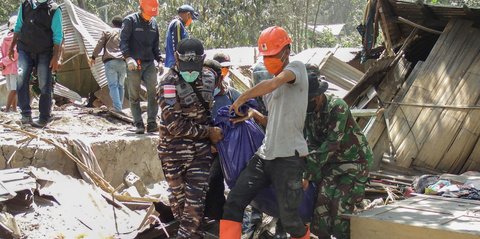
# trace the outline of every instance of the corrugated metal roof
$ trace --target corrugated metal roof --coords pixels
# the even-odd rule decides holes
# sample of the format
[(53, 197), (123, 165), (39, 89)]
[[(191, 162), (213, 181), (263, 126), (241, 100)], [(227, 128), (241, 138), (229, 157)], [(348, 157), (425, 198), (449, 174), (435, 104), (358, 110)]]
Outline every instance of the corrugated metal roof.
[[(65, 23), (64, 31), (66, 32), (66, 44), (78, 44), (78, 48), (72, 46), (66, 47), (66, 54), (68, 49), (73, 51), (70, 53), (81, 53), (85, 52), (87, 56), (91, 56), (97, 42), (100, 38), (103, 31), (111, 29), (110, 27), (99, 18), (93, 14), (86, 11), (76, 6), (69, 0), (65, 0), (64, 5), (64, 16), (68, 16), (68, 19), (64, 19)], [(97, 61), (95, 65), (90, 69), (96, 81), (101, 88), (107, 86), (107, 83), (105, 74), (104, 65), (101, 61)]]
[(334, 52), (334, 56), (344, 62), (347, 62), (351, 60), (355, 57), (357, 53), (362, 50), (359, 48), (311, 48), (303, 51), (292, 57), (292, 60), (297, 60), (301, 61), (305, 63), (310, 63), (314, 64), (319, 65), (323, 60), (330, 52)]
[(56, 83), (53, 90), (55, 95), (57, 95), (70, 99), (74, 101), (81, 101), (81, 96), (77, 93), (60, 84), (61, 83)]
[(325, 57), (323, 61), (320, 65), (320, 73), (326, 77), (326, 81), (330, 83), (327, 93), (331, 93), (339, 97), (344, 97), (358, 82), (364, 74), (360, 71), (337, 58), (331, 53)]

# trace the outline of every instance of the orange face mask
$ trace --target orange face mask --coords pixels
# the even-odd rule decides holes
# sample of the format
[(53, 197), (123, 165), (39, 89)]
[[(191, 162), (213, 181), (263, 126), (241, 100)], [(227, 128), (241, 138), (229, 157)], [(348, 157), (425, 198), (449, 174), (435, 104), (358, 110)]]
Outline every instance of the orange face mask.
[(190, 17), (185, 24), (185, 26), (189, 27), (187, 26), (191, 25), (192, 21), (193, 21), (191, 17)]
[(154, 17), (144, 13), (141, 13), (142, 17), (143, 18), (147, 21), (148, 21), (152, 20), (150, 19)]
[(279, 58), (273, 57), (264, 57), (264, 63), (265, 67), (270, 74), (277, 75), (283, 70), (284, 60), (285, 51), (281, 54), (283, 55)]
[(229, 68), (227, 67), (222, 67), (221, 70), (221, 74), (224, 78), (225, 77), (227, 76), (229, 72)]

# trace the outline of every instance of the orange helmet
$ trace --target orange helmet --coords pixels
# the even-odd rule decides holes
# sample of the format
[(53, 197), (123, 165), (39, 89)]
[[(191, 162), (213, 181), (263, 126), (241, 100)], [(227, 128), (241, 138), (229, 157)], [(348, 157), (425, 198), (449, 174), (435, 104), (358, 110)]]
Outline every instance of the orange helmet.
[(158, 7), (159, 5), (158, 0), (139, 0), (139, 3), (144, 13), (149, 16), (157, 16), (158, 14)]
[(278, 54), (285, 46), (292, 43), (292, 41), (287, 32), (281, 27), (276, 26), (272, 26), (262, 31), (258, 40), (258, 45), (259, 51), (261, 56), (270, 56)]

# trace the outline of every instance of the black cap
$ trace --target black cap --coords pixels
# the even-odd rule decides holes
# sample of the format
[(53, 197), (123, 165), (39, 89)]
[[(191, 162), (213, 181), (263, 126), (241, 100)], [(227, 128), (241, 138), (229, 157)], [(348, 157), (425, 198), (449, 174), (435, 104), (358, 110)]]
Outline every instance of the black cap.
[(325, 93), (328, 88), (328, 84), (325, 80), (325, 78), (326, 77), (322, 76), (320, 78), (314, 73), (309, 73), (308, 76), (309, 88), (308, 92), (308, 96), (309, 98), (317, 96), (321, 94)]
[[(177, 50), (178, 54), (191, 54), (193, 53), (198, 56), (203, 56), (204, 58), (204, 48), (202, 43), (200, 40), (193, 38), (187, 38), (182, 40), (178, 43), (178, 47)], [(179, 66), (179, 70), (184, 71), (201, 71), (201, 70), (203, 66), (203, 59), (201, 62), (189, 61), (183, 61), (179, 59), (178, 58)]]
[(185, 12), (190, 12), (192, 16), (193, 21), (194, 20), (197, 20), (199, 16), (199, 13), (195, 11), (193, 7), (189, 5), (185, 4), (185, 5), (180, 6), (177, 10), (178, 13)]
[(177, 50), (179, 54), (185, 54), (189, 52), (195, 52), (196, 55), (200, 55), (199, 56), (204, 54), (204, 49), (203, 45), (201, 41), (195, 38), (188, 38), (181, 40), (178, 44)]
[(216, 72), (214, 73), (218, 75), (216, 76), (220, 76), (221, 74), (221, 65), (218, 61), (210, 59), (208, 59), (204, 61), (204, 66), (205, 66), (212, 69), (212, 70)]

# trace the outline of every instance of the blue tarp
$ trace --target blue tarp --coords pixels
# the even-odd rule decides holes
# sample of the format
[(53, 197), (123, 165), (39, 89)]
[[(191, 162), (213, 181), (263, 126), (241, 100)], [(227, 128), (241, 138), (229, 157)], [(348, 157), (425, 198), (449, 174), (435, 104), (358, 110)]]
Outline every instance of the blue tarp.
[[(229, 105), (218, 109), (218, 114), (215, 120), (215, 126), (222, 128), (224, 138), (216, 146), (221, 159), (222, 170), (227, 184), (230, 188), (234, 187), (235, 183), (241, 172), (246, 166), (248, 162), (253, 156), (262, 143), (264, 136), (263, 130), (252, 120), (248, 120), (234, 125), (229, 119), (237, 117), (233, 112), (229, 112)], [(268, 187), (261, 191), (253, 201), (252, 205), (261, 211), (271, 216), (278, 217), (278, 208), (274, 191), (272, 187)], [(312, 217), (316, 191), (314, 185), (310, 184), (309, 188), (305, 192), (303, 200), (299, 210), (304, 221), (309, 221)], [(247, 112), (249, 107), (255, 107), (254, 103), (251, 101), (240, 108), (240, 112)]]

